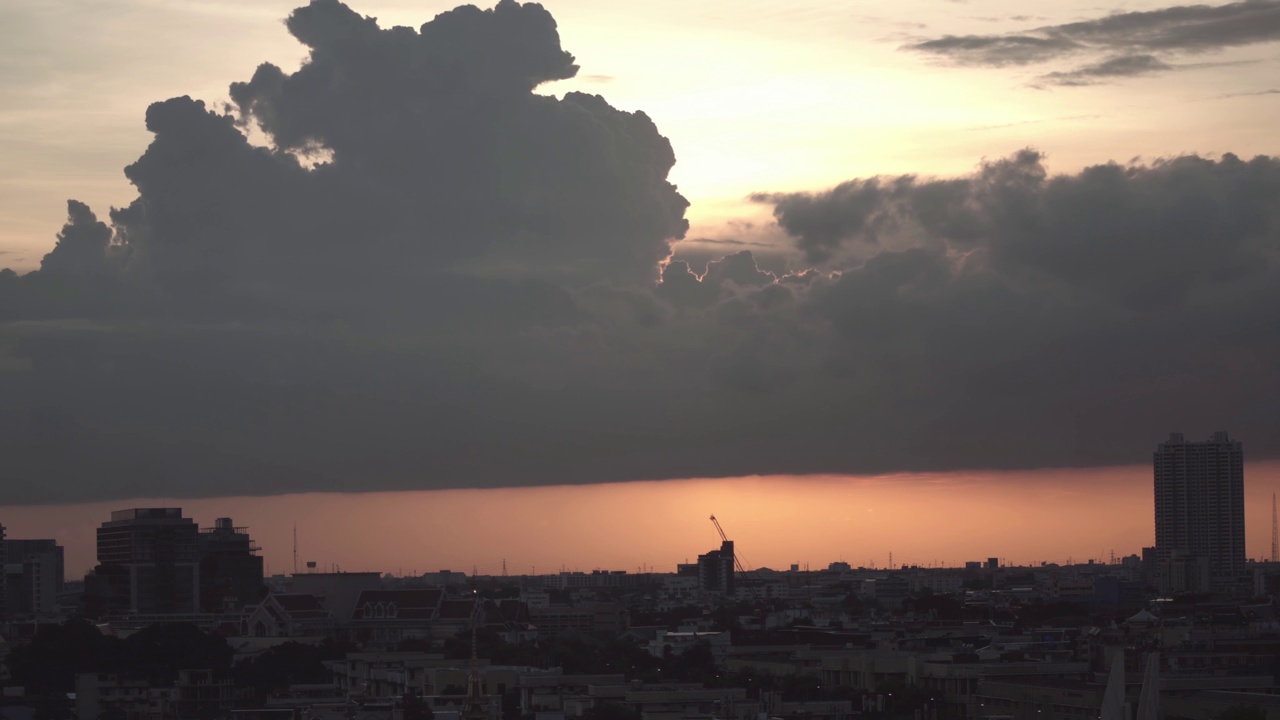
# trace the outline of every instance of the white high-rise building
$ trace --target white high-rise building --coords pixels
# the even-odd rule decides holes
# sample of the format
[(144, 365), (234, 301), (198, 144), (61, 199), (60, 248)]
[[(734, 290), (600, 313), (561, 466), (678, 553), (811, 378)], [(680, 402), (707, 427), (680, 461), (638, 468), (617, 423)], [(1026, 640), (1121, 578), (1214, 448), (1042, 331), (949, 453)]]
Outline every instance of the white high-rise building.
[(1158, 445), (1153, 457), (1155, 508), (1155, 543), (1157, 560), (1163, 567), (1162, 573), (1175, 586), (1166, 589), (1196, 591), (1210, 589), (1203, 586), (1205, 579), (1215, 584), (1237, 578), (1245, 572), (1244, 490), (1243, 454), (1241, 442), (1231, 440), (1226, 432), (1217, 432), (1205, 442), (1187, 442), (1181, 433), (1172, 433), (1168, 441)]

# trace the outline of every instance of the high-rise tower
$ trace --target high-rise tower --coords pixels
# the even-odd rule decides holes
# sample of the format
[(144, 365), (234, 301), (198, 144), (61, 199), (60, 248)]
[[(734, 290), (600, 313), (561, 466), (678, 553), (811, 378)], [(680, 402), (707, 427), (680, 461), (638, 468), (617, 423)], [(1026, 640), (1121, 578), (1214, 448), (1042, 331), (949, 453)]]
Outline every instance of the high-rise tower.
[(95, 573), (107, 587), (106, 613), (193, 613), (199, 610), (200, 587), (199, 559), (199, 530), (194, 520), (183, 517), (180, 508), (137, 508), (112, 512), (111, 518), (97, 529), (98, 566)]
[[(1166, 577), (1172, 577), (1172, 589), (1205, 590), (1203, 579), (1216, 584), (1239, 577), (1245, 570), (1244, 496), (1243, 487), (1243, 451), (1240, 441), (1230, 440), (1226, 432), (1217, 432), (1205, 442), (1186, 442), (1181, 433), (1172, 433), (1168, 441), (1158, 445), (1153, 457), (1155, 508), (1155, 532), (1157, 561), (1166, 567)], [(1168, 572), (1168, 568), (1178, 568), (1172, 576)]]

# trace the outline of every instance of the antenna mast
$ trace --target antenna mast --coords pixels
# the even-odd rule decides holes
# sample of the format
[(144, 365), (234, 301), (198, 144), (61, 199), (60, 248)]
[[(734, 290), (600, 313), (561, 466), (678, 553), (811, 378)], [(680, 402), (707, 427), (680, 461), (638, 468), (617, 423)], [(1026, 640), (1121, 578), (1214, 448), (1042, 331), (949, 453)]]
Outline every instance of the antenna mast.
[(296, 521), (293, 527), (293, 573), (295, 576), (298, 572), (298, 553), (297, 530)]

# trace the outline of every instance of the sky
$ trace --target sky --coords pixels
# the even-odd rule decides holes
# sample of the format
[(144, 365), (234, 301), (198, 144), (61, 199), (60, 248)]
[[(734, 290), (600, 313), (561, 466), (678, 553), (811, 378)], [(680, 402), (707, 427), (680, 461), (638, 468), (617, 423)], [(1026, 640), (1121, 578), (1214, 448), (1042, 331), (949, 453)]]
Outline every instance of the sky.
[(1155, 2), (1026, 4), (989, 1), (623, 3), (579, 0), (466, 9), (439, 2), (217, 2), (16, 0), (0, 11), (0, 267), (1, 504), (42, 506), (133, 500), (556, 486), (698, 478), (870, 476), (1103, 468), (1142, 464), (1165, 433), (1229, 430), (1254, 460), (1279, 458), (1280, 167), (1273, 131), (1280, 117), (1280, 2), (1265, 0), (1186, 6)]
[[(299, 572), (312, 560), (320, 570), (373, 571), (409, 576), (445, 569), (501, 576), (505, 560), (508, 575), (604, 570), (674, 572), (677, 565), (719, 546), (719, 537), (708, 516), (715, 513), (745, 567), (786, 570), (793, 564), (818, 570), (837, 560), (867, 568), (905, 565), (946, 568), (998, 556), (1004, 564), (1112, 562), (1153, 545), (1150, 467), (1138, 465), (1099, 469), (866, 476), (746, 477), (523, 488), (283, 495), (264, 498), (144, 498), (139, 506), (181, 508), (204, 528), (227, 515), (260, 546), (268, 575), (293, 572), (293, 527), (297, 526)], [(51, 532), (65, 545), (68, 577), (76, 580), (95, 565), (95, 530), (120, 503), (0, 507), (11, 537), (32, 537)], [(1246, 473), (1246, 557), (1264, 560), (1270, 553), (1271, 496), (1280, 488), (1280, 462), (1253, 463)]]

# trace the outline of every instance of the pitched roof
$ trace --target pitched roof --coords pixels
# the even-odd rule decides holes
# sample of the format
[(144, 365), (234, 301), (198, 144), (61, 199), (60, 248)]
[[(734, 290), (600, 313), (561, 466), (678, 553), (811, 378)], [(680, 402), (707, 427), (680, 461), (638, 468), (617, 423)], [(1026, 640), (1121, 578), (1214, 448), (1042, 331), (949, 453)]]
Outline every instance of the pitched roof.
[(465, 599), (467, 600), (442, 600), (440, 608), (439, 617), (443, 619), (467, 619), (471, 617), (475, 605), (473, 600)]
[(506, 623), (521, 623), (528, 622), (529, 616), (527, 605), (522, 601), (515, 599), (504, 599), (496, 601), (487, 601), (485, 606), (486, 616), (489, 622)]
[(318, 598), (313, 595), (305, 593), (283, 593), (270, 595), (269, 599), (286, 614), (293, 619), (308, 619), (330, 617), (329, 611), (323, 607)]
[[(444, 591), (437, 589), (400, 589), (398, 590), (366, 590), (361, 592), (352, 613), (352, 620), (373, 619), (433, 619)], [(365, 608), (372, 609), (382, 605), (384, 614), (380, 617), (376, 615), (366, 615)], [(391, 612), (392, 605), (396, 609)]]

